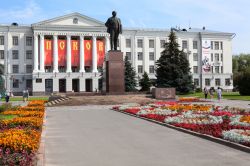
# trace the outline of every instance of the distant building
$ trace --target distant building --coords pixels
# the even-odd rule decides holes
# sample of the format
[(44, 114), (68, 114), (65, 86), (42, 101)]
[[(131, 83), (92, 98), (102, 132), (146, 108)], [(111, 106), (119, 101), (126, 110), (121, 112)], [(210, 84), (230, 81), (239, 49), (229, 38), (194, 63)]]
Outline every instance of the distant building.
[[(5, 89), (13, 91), (14, 94), (21, 94), (23, 90), (27, 88), (34, 95), (41, 95), (46, 93), (59, 92), (85, 92), (98, 91), (101, 83), (100, 78), (100, 72), (105, 54), (109, 49), (109, 37), (104, 23), (75, 12), (67, 15), (47, 20), (27, 26), (19, 25), (16, 22), (11, 25), (0, 25), (0, 63), (4, 65), (5, 69), (3, 78), (5, 81)], [(232, 43), (233, 33), (226, 33), (206, 30), (204, 29), (195, 29), (181, 30), (173, 29), (176, 33), (180, 45), (180, 49), (184, 50), (190, 63), (191, 70), (195, 86), (200, 88), (209, 87), (219, 87), (230, 90), (233, 88), (232, 71)], [(139, 78), (145, 70), (152, 80), (156, 79), (155, 74), (155, 64), (164, 49), (164, 45), (167, 40), (170, 30), (151, 29), (124, 29), (122, 34), (119, 39), (119, 48), (130, 61), (136, 70)]]

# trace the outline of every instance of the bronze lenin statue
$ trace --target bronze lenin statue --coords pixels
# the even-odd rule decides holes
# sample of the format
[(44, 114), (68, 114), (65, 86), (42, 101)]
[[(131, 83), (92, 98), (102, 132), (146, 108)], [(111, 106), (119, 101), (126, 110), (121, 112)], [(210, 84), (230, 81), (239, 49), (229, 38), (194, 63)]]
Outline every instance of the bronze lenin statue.
[(121, 21), (118, 17), (117, 19), (116, 14), (117, 14), (114, 10), (112, 13), (112, 17), (108, 18), (108, 19), (105, 24), (106, 28), (107, 26), (107, 31), (110, 35), (110, 42), (111, 50), (117, 50), (118, 38), (119, 34), (122, 33), (122, 28)]

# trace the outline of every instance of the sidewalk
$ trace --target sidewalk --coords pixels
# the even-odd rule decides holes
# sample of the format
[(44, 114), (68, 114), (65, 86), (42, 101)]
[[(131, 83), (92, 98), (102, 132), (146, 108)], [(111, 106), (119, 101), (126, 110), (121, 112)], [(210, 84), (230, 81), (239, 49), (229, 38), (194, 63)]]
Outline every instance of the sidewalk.
[(168, 165), (175, 166), (227, 166), (248, 166), (250, 161), (249, 154), (220, 144), (197, 137), (146, 121), (129, 116), (110, 110), (111, 106), (99, 106), (94, 105), (90, 106), (51, 107), (47, 108), (46, 138), (45, 145), (45, 165), (48, 166), (135, 166), (164, 166)]

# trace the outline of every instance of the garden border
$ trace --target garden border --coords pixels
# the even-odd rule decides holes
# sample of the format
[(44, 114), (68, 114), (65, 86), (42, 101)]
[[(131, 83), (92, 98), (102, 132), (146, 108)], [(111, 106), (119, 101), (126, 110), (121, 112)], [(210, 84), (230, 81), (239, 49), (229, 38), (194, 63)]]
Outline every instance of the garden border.
[(193, 131), (178, 127), (165, 123), (151, 119), (143, 117), (137, 115), (122, 111), (111, 109), (114, 111), (125, 114), (138, 118), (151, 122), (173, 129), (189, 134), (212, 141), (216, 143), (217, 143), (228, 146), (235, 149), (249, 153), (250, 153), (250, 147), (245, 146), (237, 143), (232, 142), (219, 138), (214, 137), (209, 135), (198, 133)]
[(45, 107), (44, 114), (43, 122), (42, 131), (41, 135), (40, 144), (37, 154), (37, 166), (45, 166), (45, 143), (46, 127), (46, 107), (44, 106)]

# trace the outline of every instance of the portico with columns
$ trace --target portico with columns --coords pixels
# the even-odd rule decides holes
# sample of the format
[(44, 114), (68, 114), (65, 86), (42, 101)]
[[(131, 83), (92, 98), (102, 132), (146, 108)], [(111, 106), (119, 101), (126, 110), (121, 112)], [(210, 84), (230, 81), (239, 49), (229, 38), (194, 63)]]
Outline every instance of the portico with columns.
[[(103, 48), (105, 53), (109, 50), (109, 35), (106, 31), (104, 24), (96, 20), (74, 13), (66, 18), (57, 18), (32, 25), (34, 34), (34, 56), (33, 79), (33, 95), (40, 95), (45, 93), (72, 92), (96, 92), (100, 90), (100, 81), (101, 75), (98, 64), (98, 55), (97, 42), (101, 40), (104, 44)], [(66, 41), (66, 53), (65, 57), (66, 61), (65, 65), (59, 67), (58, 40), (62, 39)], [(79, 58), (79, 65), (75, 66), (72, 65), (72, 46), (72, 40), (76, 40), (79, 41)], [(46, 65), (45, 40), (50, 40), (52, 49), (52, 65)], [(91, 42), (91, 64), (86, 65), (85, 45), (86, 40)], [(73, 21), (78, 20), (78, 23)]]

